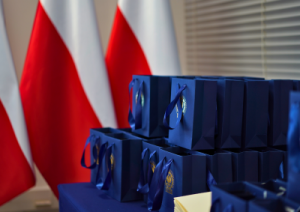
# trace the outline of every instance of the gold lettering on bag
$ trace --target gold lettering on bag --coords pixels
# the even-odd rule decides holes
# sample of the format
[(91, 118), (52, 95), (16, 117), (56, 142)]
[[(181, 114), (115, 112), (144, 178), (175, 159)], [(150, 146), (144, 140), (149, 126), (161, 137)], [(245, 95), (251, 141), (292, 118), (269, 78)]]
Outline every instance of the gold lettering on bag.
[(169, 171), (165, 181), (165, 191), (170, 194), (173, 195), (174, 181), (174, 176), (172, 171), (170, 169)]
[[(142, 92), (141, 93), (141, 102), (142, 108), (144, 105), (144, 96)], [(135, 103), (137, 104), (138, 95), (138, 91), (137, 90), (135, 97)]]
[(152, 161), (150, 163), (153, 174), (155, 169), (156, 168), (156, 164)]
[[(182, 95), (180, 98), (180, 100), (182, 108), (182, 114), (183, 112), (182, 117), (184, 115), (187, 109), (187, 103), (186, 98)], [(177, 117), (178, 119), (179, 112), (177, 104), (176, 103), (176, 109)]]

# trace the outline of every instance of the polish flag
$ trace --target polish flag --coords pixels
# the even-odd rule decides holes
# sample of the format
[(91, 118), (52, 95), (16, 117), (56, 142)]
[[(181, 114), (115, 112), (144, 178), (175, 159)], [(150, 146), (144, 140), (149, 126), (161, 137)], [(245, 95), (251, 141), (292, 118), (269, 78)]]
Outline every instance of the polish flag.
[(93, 127), (104, 127), (108, 126), (115, 127), (116, 123), (107, 74), (100, 42), (93, 0), (39, 0), (35, 20), (22, 76), (20, 88), (32, 151), (33, 158), (38, 168), (57, 197), (58, 195), (57, 185), (64, 183), (84, 182), (90, 180), (90, 172), (80, 166), (80, 159), (85, 141), (89, 134), (89, 129)]
[(129, 127), (128, 120), (128, 104), (129, 100), (128, 87), (133, 75), (147, 75), (151, 74), (156, 75), (180, 75), (181, 73), (176, 40), (174, 30), (171, 10), (169, 0), (119, 0), (110, 39), (106, 55), (106, 62), (117, 119), (119, 127)]
[(10, 50), (6, 33), (2, 5), (2, 1), (0, 1), (0, 159), (1, 163), (0, 180), (0, 206), (28, 189), (35, 185), (35, 180), (29, 143), (19, 91), (18, 83)]

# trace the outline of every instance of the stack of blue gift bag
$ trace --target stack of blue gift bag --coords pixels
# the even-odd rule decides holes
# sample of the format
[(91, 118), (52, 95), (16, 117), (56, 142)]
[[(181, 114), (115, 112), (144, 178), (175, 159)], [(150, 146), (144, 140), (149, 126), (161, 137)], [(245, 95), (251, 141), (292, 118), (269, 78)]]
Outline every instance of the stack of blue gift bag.
[[(143, 200), (150, 211), (174, 211), (174, 197), (212, 191), (212, 204), (211, 211), (219, 212), (232, 211), (297, 211), (300, 205), (300, 187), (297, 183), (300, 178), (299, 108), (300, 102), (300, 94), (292, 93), (290, 99), (290, 92), (300, 88), (298, 81), (288, 80), (266, 80), (262, 78), (202, 76), (197, 77), (187, 76), (162, 76), (134, 75), (129, 85), (129, 92), (132, 96), (129, 106), (128, 122), (132, 128), (126, 129), (100, 128), (90, 130), (90, 135), (86, 143), (81, 162), (82, 166), (91, 169), (91, 181), (98, 189), (107, 191), (108, 195), (121, 202)], [(91, 161), (90, 167), (85, 164), (84, 156), (85, 149), (90, 143)], [(289, 98), (291, 102), (290, 121), (289, 125)], [(287, 154), (287, 139), (289, 143), (289, 154)]]

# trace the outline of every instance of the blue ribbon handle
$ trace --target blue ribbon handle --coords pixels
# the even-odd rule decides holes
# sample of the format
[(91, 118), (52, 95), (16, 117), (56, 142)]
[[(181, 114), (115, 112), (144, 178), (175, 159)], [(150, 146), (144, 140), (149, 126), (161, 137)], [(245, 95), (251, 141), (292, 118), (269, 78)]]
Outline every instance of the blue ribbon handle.
[(149, 161), (147, 175), (147, 183), (150, 188), (150, 186), (152, 181), (153, 175), (152, 167), (151, 166), (151, 162), (155, 163), (154, 159), (155, 153), (156, 155), (156, 150), (152, 152), (149, 157)]
[(96, 176), (96, 188), (97, 186), (97, 185), (102, 183), (102, 181), (100, 175), (100, 171), (102, 163), (102, 161), (104, 157), (106, 150), (107, 142), (106, 142), (102, 144), (100, 148), (99, 155), (99, 164), (96, 171), (97, 171)]
[(81, 166), (85, 168), (92, 169), (94, 169), (96, 166), (97, 152), (95, 156), (94, 151), (93, 152), (94, 163), (92, 164), (90, 165), (92, 166), (87, 166), (85, 163), (85, 152), (87, 145), (96, 139), (95, 145), (96, 144), (101, 142), (97, 142), (98, 139), (100, 139), (100, 137), (96, 137), (95, 135), (90, 135), (86, 141), (83, 152), (81, 159)]
[[(128, 121), (130, 125), (133, 130), (138, 129), (140, 129), (142, 126), (142, 110), (141, 95), (143, 88), (143, 81), (141, 81), (138, 91), (137, 104), (136, 102), (135, 113), (135, 118), (134, 118), (130, 107), (131, 103), (130, 94), (132, 88), (137, 80), (138, 79), (133, 79), (129, 84), (129, 108), (128, 117)], [(133, 93), (133, 97), (135, 100), (135, 97)]]
[[(219, 212), (220, 210), (220, 198), (216, 198), (218, 199), (215, 199), (212, 203), (210, 210), (210, 212)], [(223, 212), (233, 212), (233, 208), (232, 204), (229, 204), (225, 207), (227, 208), (224, 208)]]
[(114, 143), (111, 144), (107, 147), (105, 156), (107, 161), (108, 168), (104, 170), (107, 170), (106, 178), (105, 178), (104, 182), (100, 182), (95, 186), (100, 190), (109, 190), (111, 183), (112, 177), (111, 162), (110, 157), (112, 152), (112, 148), (114, 145)]
[[(178, 85), (179, 89), (178, 90), (175, 97), (168, 106), (165, 112), (163, 120), (163, 123), (165, 127), (172, 130), (177, 127), (177, 126), (180, 122), (182, 117), (182, 113), (183, 111), (181, 103), (180, 98), (182, 94), (183, 90), (185, 90), (187, 86), (184, 84), (181, 88), (179, 84)], [(170, 127), (168, 122), (168, 118), (172, 112), (177, 103), (179, 116), (178, 117), (174, 128)]]
[(217, 184), (211, 172), (207, 169), (207, 185), (209, 189), (210, 191), (212, 186), (212, 185), (216, 185)]
[(282, 161), (279, 167), (279, 175), (281, 179), (284, 179), (284, 169), (283, 165), (284, 167), (283, 163)]
[(143, 164), (144, 158), (146, 154), (149, 150), (148, 148), (145, 148), (142, 153), (141, 156), (141, 166), (140, 177), (137, 190), (139, 192), (145, 194), (149, 192), (149, 187), (147, 182), (145, 185), (144, 180), (144, 171)]
[[(149, 203), (149, 197), (148, 200), (148, 210), (159, 210), (161, 206), (163, 198), (163, 194), (165, 181), (167, 176), (170, 169), (171, 164), (173, 163), (173, 159), (170, 159), (163, 167), (160, 175), (159, 178), (157, 186), (154, 186), (155, 190), (155, 192), (154, 197), (150, 197), (153, 198), (152, 205), (150, 201)], [(165, 157), (162, 161), (163, 162), (165, 161)], [(150, 195), (150, 192), (149, 193)]]
[(151, 211), (153, 207), (153, 202), (156, 191), (160, 177), (163, 167), (164, 159), (160, 161), (159, 162), (156, 166), (154, 171), (152, 179), (152, 183), (150, 185), (150, 189), (149, 189), (147, 205), (148, 205), (148, 210), (150, 210)]

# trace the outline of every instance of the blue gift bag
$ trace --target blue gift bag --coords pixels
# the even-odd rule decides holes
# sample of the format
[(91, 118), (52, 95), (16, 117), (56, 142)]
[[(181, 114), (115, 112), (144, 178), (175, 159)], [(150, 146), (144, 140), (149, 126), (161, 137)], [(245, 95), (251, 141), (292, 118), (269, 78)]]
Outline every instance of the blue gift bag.
[(206, 174), (202, 174), (206, 172), (206, 157), (198, 154), (192, 151), (188, 150), (178, 147), (170, 147), (168, 148), (163, 148), (159, 149), (159, 158), (160, 160), (156, 167), (154, 172), (153, 177), (148, 196), (148, 209), (151, 210), (170, 211), (174, 211), (174, 197), (185, 195), (198, 193), (206, 191)]
[(216, 147), (219, 148), (241, 148), (242, 130), (243, 106), (244, 90), (244, 84), (243, 79), (233, 79), (222, 77), (218, 78), (210, 78), (217, 81), (217, 110)]
[[(268, 122), (268, 104), (269, 86), (269, 82), (264, 80), (263, 78), (253, 77), (236, 77), (230, 76), (228, 77), (224, 77), (225, 79), (238, 80), (244, 81), (244, 89), (243, 112), (242, 137), (242, 148), (261, 147), (267, 147)], [(233, 147), (224, 147), (227, 148), (235, 148)], [(217, 145), (221, 148), (223, 146)]]
[(291, 92), (290, 97), (290, 107), (289, 118), (288, 143), (288, 170), (287, 193), (287, 197), (292, 200), (296, 202), (300, 203), (300, 188), (299, 184), (300, 176), (300, 153), (299, 134), (300, 106), (300, 92)]
[(267, 148), (253, 148), (253, 150), (258, 151), (258, 162), (259, 166), (258, 167), (258, 181), (261, 182), (265, 182), (271, 179), (282, 179), (283, 173), (282, 169), (282, 165), (284, 161), (284, 155), (283, 151), (278, 150), (271, 148), (265, 147)]
[(129, 134), (123, 133), (114, 133), (110, 134), (106, 134), (103, 138), (103, 141), (101, 146), (104, 147), (103, 153), (100, 149), (100, 157), (99, 155), (100, 164), (102, 164), (104, 171), (103, 175), (97, 183), (97, 188), (103, 190), (107, 190), (109, 195), (115, 199), (122, 202), (129, 201), (138, 200), (142, 198), (142, 195), (138, 192), (136, 190), (139, 181), (141, 161), (140, 159), (140, 155), (142, 148), (142, 141), (136, 137)]
[(230, 150), (232, 157), (232, 164), (233, 178), (233, 182), (242, 181), (258, 182), (258, 153), (257, 151), (245, 150), (244, 151), (238, 150)]
[(144, 194), (144, 200), (147, 204), (149, 188), (151, 184), (154, 171), (157, 164), (159, 160), (159, 149), (162, 148), (171, 147), (168, 143), (166, 138), (158, 138), (156, 139), (151, 139), (144, 141), (143, 140), (142, 148), (143, 150), (141, 154), (141, 167), (140, 178), (138, 186), (137, 191), (143, 194)]
[(297, 203), (290, 200), (286, 198), (276, 198), (272, 199), (262, 199), (254, 200), (249, 203), (249, 207), (248, 212), (295, 212), (299, 211), (300, 205)]
[(276, 194), (270, 192), (267, 197), (266, 194), (265, 189), (259, 188), (261, 187), (254, 186), (249, 183), (245, 182), (236, 182), (232, 183), (228, 183), (213, 185), (211, 189), (212, 193), (212, 201), (211, 212), (221, 212), (225, 211), (232, 212), (248, 212), (248, 204), (253, 200), (257, 199), (272, 198), (277, 198)]
[[(199, 79), (190, 79), (172, 78), (171, 97), (171, 102), (167, 108), (164, 117), (164, 122), (165, 126), (169, 127), (169, 142), (176, 145), (192, 150), (209, 149), (214, 149), (215, 145), (214, 144), (216, 113), (216, 98), (217, 84), (215, 81)], [(169, 122), (167, 121), (169, 116)]]
[[(96, 164), (88, 168), (92, 169), (91, 170), (91, 183), (96, 185), (97, 184), (97, 180), (103, 175), (104, 169), (103, 171), (103, 167), (99, 166), (99, 156), (103, 139), (104, 134), (117, 133), (123, 131), (123, 132), (132, 134), (130, 133), (132, 129), (128, 128), (121, 129), (107, 128), (93, 128), (91, 129), (90, 130), (90, 137), (89, 135), (88, 141), (90, 141), (91, 163), (92, 164)], [(137, 137), (135, 137), (135, 139), (140, 139)], [(84, 154), (83, 157), (84, 159)]]
[[(103, 140), (103, 136), (108, 133), (120, 132), (119, 131), (118, 129), (108, 128), (93, 128), (95, 129), (90, 129), (90, 134), (89, 138), (88, 138), (84, 148), (83, 153), (81, 160), (81, 164), (83, 167), (91, 169), (91, 183), (96, 185), (97, 183), (97, 179), (101, 176), (101, 172), (99, 164), (99, 157), (101, 142)], [(85, 165), (84, 155), (85, 157), (85, 150), (88, 144), (90, 144), (90, 157), (91, 165), (92, 166), (88, 167)]]
[[(234, 182), (233, 181), (233, 162), (232, 153), (224, 150), (208, 150), (199, 152), (197, 153), (206, 156), (206, 166), (207, 170), (205, 173), (212, 178), (217, 184), (222, 183)], [(210, 190), (210, 184), (212, 184), (208, 182), (207, 184), (208, 188), (206, 189)]]
[(288, 125), (289, 100), (289, 92), (293, 90), (293, 80), (269, 80), (269, 111), (270, 123), (268, 133), (268, 146), (275, 146), (286, 145), (286, 140)]
[(269, 81), (248, 79), (247, 78), (243, 81), (245, 82), (244, 99), (243, 117), (242, 140), (242, 148), (262, 147), (266, 147), (268, 142), (267, 138), (268, 132), (268, 123), (269, 119), (268, 114), (268, 105), (269, 85)]
[(222, 80), (218, 80), (217, 106), (218, 110), (218, 121), (216, 141), (216, 147), (221, 148), (240, 148), (241, 146), (242, 127), (243, 107), (244, 89), (244, 85), (243, 81), (237, 80), (230, 80), (224, 79)]
[(287, 181), (288, 177), (288, 161), (287, 146), (285, 145), (283, 146), (274, 146), (273, 148), (278, 150), (281, 151), (282, 151), (283, 155), (283, 161), (281, 165), (280, 164), (281, 173), (282, 171), (282, 176), (280, 178), (281, 180), (286, 181)]
[(134, 133), (150, 138), (151, 137), (168, 137), (168, 129), (163, 126), (163, 118), (164, 112), (169, 103), (171, 91), (171, 78), (166, 76), (137, 75), (133, 75), (133, 79), (130, 85), (129, 92), (133, 87), (132, 96), (132, 114), (129, 108), (129, 122)]

